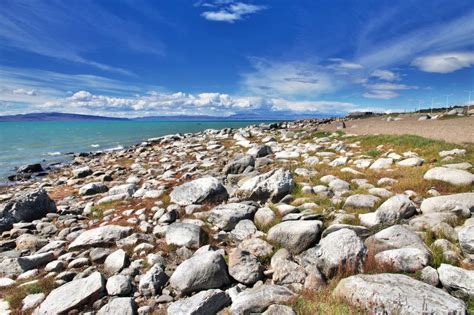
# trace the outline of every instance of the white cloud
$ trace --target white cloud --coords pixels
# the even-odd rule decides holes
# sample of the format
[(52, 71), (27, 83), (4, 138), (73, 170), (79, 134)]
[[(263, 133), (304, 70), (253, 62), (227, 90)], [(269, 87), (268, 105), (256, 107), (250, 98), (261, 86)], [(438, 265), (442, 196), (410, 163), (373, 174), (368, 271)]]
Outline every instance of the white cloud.
[(335, 62), (327, 67), (331, 69), (337, 69), (354, 70), (364, 69), (363, 65), (356, 63), (347, 61), (343, 59), (339, 58), (331, 58), (330, 61)]
[(391, 90), (373, 90), (363, 93), (363, 96), (367, 98), (376, 99), (390, 99), (398, 97), (399, 95), (398, 93)]
[(467, 68), (474, 65), (474, 52), (449, 52), (445, 53), (435, 54), (419, 57), (417, 58), (411, 63), (421, 70), (426, 72), (439, 73), (448, 73), (456, 71), (463, 68)]
[(261, 59), (253, 59), (252, 62), (255, 71), (243, 74), (242, 84), (245, 90), (253, 94), (271, 96), (296, 96), (309, 95), (313, 96), (334, 90), (336, 84), (330, 74), (320, 66), (304, 62), (271, 62)]
[(34, 96), (38, 94), (37, 93), (36, 91), (32, 89), (28, 90), (23, 88), (20, 88), (12, 90), (13, 94), (22, 95)]
[(387, 70), (376, 69), (376, 70), (371, 73), (370, 76), (378, 78), (382, 80), (389, 81), (394, 81), (399, 80), (399, 75), (391, 71)]
[(211, 21), (215, 21), (233, 23), (236, 21), (240, 20), (246, 16), (257, 12), (267, 8), (264, 6), (251, 4), (247, 4), (242, 2), (224, 1), (218, 1), (213, 4), (204, 3), (200, 6), (217, 9), (213, 11), (206, 11), (201, 14), (204, 18)]
[(328, 101), (297, 101), (280, 98), (273, 98), (250, 96), (232, 96), (220, 93), (210, 93), (190, 94), (182, 92), (166, 93), (153, 91), (146, 94), (133, 97), (112, 97), (104, 95), (95, 95), (87, 91), (79, 91), (68, 97), (52, 100), (35, 107), (38, 111), (63, 111), (88, 114), (99, 114), (126, 117), (135, 117), (151, 115), (204, 115), (227, 116), (244, 112), (264, 115), (272, 112), (291, 113), (343, 113), (356, 109), (356, 105), (350, 102)]
[(397, 97), (400, 95), (397, 91), (417, 89), (419, 88), (416, 86), (411, 86), (403, 84), (387, 83), (376, 83), (374, 84), (366, 84), (365, 86), (368, 90), (363, 95), (364, 97), (374, 99), (392, 99)]

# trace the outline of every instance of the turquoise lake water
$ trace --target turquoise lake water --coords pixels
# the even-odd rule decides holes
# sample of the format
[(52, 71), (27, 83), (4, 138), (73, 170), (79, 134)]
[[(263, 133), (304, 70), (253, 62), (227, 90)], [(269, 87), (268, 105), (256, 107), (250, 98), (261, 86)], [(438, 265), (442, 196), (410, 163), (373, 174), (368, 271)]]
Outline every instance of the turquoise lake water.
[(237, 128), (249, 125), (262, 123), (262, 121), (149, 121), (145, 122), (133, 121), (80, 121), (78, 122), (0, 122), (0, 182), (4, 180), (6, 176), (14, 173), (14, 167), (25, 164), (41, 162), (45, 163), (64, 161), (69, 158), (64, 153), (73, 152), (89, 152), (110, 150), (135, 144), (150, 138), (157, 137), (169, 134), (195, 132), (211, 128), (219, 129), (229, 127)]

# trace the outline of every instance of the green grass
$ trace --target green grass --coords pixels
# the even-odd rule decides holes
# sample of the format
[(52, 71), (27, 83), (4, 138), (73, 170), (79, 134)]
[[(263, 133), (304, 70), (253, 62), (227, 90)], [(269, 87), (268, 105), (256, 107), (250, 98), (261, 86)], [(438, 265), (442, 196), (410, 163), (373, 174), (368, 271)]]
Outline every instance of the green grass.
[(47, 295), (55, 288), (54, 278), (43, 278), (39, 279), (37, 283), (35, 283), (21, 287), (16, 286), (16, 285), (9, 287), (0, 290), (0, 297), (3, 297), (9, 303), (10, 307), (14, 314), (25, 314), (20, 311), (22, 305), (22, 301), (27, 295), (31, 294), (44, 293)]
[(358, 136), (350, 137), (351, 140), (361, 142), (361, 147), (369, 150), (373, 150), (379, 145), (384, 144), (384, 150), (392, 149), (399, 153), (402, 153), (406, 151), (415, 151), (426, 160), (435, 159), (440, 159), (439, 155), (439, 151), (446, 150), (450, 150), (455, 148), (464, 147), (469, 151), (465, 158), (474, 158), (474, 145), (459, 145), (448, 143), (444, 141), (430, 139), (414, 135), (365, 135), (363, 136)]
[(366, 155), (376, 158), (374, 157), (377, 157), (382, 153), (378, 150), (374, 149), (367, 151)]

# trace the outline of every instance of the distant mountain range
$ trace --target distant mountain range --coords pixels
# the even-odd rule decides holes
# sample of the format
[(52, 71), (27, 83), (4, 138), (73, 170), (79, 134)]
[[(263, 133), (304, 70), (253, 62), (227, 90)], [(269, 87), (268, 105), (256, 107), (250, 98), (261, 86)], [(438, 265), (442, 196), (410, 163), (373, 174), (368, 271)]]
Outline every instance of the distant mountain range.
[(283, 115), (280, 113), (269, 113), (265, 115), (260, 115), (249, 113), (238, 114), (225, 117), (213, 116), (171, 115), (173, 116), (153, 116), (134, 118), (120, 118), (100, 116), (52, 112), (48, 112), (44, 113), (34, 113), (11, 115), (0, 116), (0, 122), (15, 122), (38, 121), (99, 121), (103, 120), (108, 121), (149, 121), (172, 120), (181, 120), (185, 121), (196, 120), (202, 121), (229, 120), (290, 120), (308, 118), (318, 118), (327, 117), (327, 115), (314, 115), (298, 114), (300, 115), (290, 114)]

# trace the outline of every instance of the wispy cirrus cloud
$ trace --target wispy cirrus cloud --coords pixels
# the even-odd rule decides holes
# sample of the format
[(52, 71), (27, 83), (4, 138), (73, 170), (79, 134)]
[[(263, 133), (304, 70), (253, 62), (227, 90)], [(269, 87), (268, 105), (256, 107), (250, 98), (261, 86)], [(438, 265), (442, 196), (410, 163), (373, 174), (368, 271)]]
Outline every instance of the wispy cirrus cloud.
[(474, 63), (474, 52), (444, 52), (446, 53), (433, 54), (416, 58), (411, 64), (417, 67), (424, 72), (439, 73), (450, 73), (459, 70), (459, 69), (471, 67)]
[[(164, 46), (159, 39), (146, 32), (138, 23), (124, 19), (112, 13), (96, 2), (84, 1), (77, 2), (49, 1), (44, 1), (4, 0), (0, 12), (0, 47), (18, 49), (45, 56), (88, 66), (105, 71), (126, 75), (132, 75), (130, 71), (121, 67), (95, 60), (89, 56), (91, 51), (95, 51), (101, 44), (112, 45), (118, 49), (125, 47), (132, 51), (160, 55), (164, 53)], [(128, 36), (122, 36), (122, 31), (126, 32)]]
[(371, 72), (370, 76), (373, 77), (383, 80), (388, 81), (395, 81), (400, 79), (399, 75), (397, 73), (387, 70), (386, 70), (377, 69), (372, 72)]
[(376, 35), (384, 34), (383, 30), (392, 25), (399, 16), (390, 11), (382, 18), (376, 19), (366, 27), (366, 29), (361, 31), (361, 35), (355, 61), (367, 67), (375, 69), (397, 64), (409, 63), (418, 56), (422, 55), (442, 52), (447, 50), (451, 51), (474, 45), (474, 22), (474, 9), (464, 14), (453, 19), (434, 24), (415, 27), (412, 31), (402, 32), (398, 35), (385, 38)]
[(208, 10), (201, 13), (201, 16), (210, 21), (233, 23), (236, 21), (241, 20), (245, 17), (265, 9), (267, 8), (266, 6), (247, 3), (241, 2), (228, 1), (217, 1), (211, 2), (199, 3), (196, 5), (204, 7)]

